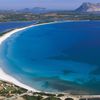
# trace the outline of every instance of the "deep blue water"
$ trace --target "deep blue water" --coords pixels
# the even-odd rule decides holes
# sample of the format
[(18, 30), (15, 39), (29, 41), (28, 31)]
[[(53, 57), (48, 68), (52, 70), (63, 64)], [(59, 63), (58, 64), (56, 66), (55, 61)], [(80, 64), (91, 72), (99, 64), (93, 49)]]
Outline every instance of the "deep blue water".
[(85, 22), (86, 21), (82, 22), (65, 22), (52, 24), (42, 25), (37, 27), (33, 27), (16, 33), (9, 38), (3, 43), (1, 48), (0, 50), (1, 66), (4, 65), (3, 69), (8, 73), (15, 77), (16, 78), (20, 81), (42, 91), (65, 91), (75, 93), (83, 93), (100, 94), (100, 22), (95, 21), (91, 21)]
[(23, 27), (28, 26), (35, 23), (35, 21), (24, 21), (26, 22), (14, 21), (16, 22), (12, 21), (14, 22), (4, 22), (0, 23), (0, 33), (1, 35), (3, 31), (4, 32), (8, 31), (12, 29)]

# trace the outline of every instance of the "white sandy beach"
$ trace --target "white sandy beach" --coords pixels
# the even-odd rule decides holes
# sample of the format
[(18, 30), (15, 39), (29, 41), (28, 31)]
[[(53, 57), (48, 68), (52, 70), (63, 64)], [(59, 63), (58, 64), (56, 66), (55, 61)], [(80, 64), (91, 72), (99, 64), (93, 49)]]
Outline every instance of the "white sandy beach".
[[(0, 80), (7, 81), (5, 82), (10, 82), (18, 86), (28, 90), (31, 91), (35, 92), (39, 92), (39, 91), (35, 89), (20, 82), (18, 80), (6, 73), (5, 73), (3, 69), (2, 69), (3, 65), (0, 69)], [(40, 24), (32, 25), (22, 28), (16, 29), (7, 33), (0, 37), (0, 45), (9, 37), (17, 32), (18, 32), (25, 29), (37, 26), (47, 24), (56, 23), (58, 22), (51, 22), (49, 23), (44, 23)]]
[[(37, 92), (39, 91), (35, 89), (20, 82), (18, 80), (4, 72), (2, 68), (3, 66), (0, 68), (0, 79), (7, 82), (10, 82), (18, 86), (26, 89), (30, 91)], [(47, 24), (55, 23), (59, 23), (56, 21), (54, 22), (44, 23), (40, 24), (32, 25), (22, 28), (16, 29), (12, 31), (7, 33), (0, 37), (0, 45), (9, 37), (13, 34), (22, 30), (36, 26)], [(59, 20), (59, 22), (60, 22), (60, 21)]]
[[(18, 86), (28, 90), (30, 91), (37, 92), (37, 90), (33, 89), (33, 88), (26, 85), (20, 82), (13, 77), (5, 73), (1, 67), (0, 70), (0, 80), (7, 81), (5, 82), (10, 82)], [(21, 29), (16, 29), (12, 31), (7, 33), (0, 37), (0, 46), (3, 42), (4, 41), (13, 34), (19, 31), (23, 30), (27, 28), (31, 27), (33, 26), (28, 26), (30, 27), (19, 28)]]

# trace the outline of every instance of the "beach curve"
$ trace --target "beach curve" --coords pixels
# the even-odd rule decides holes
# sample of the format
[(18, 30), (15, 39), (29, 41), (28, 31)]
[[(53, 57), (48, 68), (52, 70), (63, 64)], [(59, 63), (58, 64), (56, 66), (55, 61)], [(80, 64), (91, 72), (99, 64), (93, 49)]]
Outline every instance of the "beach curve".
[[(15, 84), (15, 85), (28, 90), (31, 91), (35, 92), (39, 92), (39, 91), (27, 85), (26, 85), (19, 81), (15, 78), (6, 73), (0, 66), (0, 80), (7, 81), (5, 82), (10, 82), (14, 84)], [(0, 37), (0, 44), (1, 46), (3, 42), (8, 38), (14, 34), (18, 32), (32, 27), (44, 25), (51, 24), (59, 23), (66, 22), (73, 22), (71, 21), (55, 21), (53, 22), (43, 23), (31, 25), (26, 27), (15, 29), (9, 32), (8, 32)]]
[[(17, 79), (10, 75), (5, 72), (2, 68), (1, 66), (0, 68), (0, 80), (8, 82), (15, 84), (15, 85), (28, 90), (28, 91), (39, 92), (39, 91), (27, 85), (22, 83), (23, 82), (18, 81)], [(31, 25), (26, 27), (15, 29), (9, 32), (8, 32), (0, 37), (0, 44), (1, 46), (3, 42), (8, 38), (14, 34), (20, 31), (33, 27), (47, 24), (51, 24), (61, 22), (63, 21), (54, 21), (56, 22), (43, 23)]]

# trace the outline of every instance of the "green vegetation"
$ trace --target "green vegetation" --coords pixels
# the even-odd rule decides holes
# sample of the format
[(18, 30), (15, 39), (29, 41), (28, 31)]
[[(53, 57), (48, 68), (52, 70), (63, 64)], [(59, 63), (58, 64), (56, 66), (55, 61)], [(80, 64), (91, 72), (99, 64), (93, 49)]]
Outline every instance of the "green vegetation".
[(67, 98), (64, 100), (74, 100), (71, 98)]
[(26, 100), (43, 100), (43, 97), (41, 96), (30, 96), (26, 95), (22, 97)]
[(63, 94), (58, 94), (57, 96), (59, 97), (63, 97), (65, 95)]
[[(47, 93), (41, 92), (29, 92), (26, 90), (17, 86), (16, 86), (11, 83), (7, 83), (7, 82), (0, 81), (0, 97), (9, 98), (15, 97), (14, 98), (17, 96), (18, 97), (22, 97), (23, 99), (24, 100), (61, 100), (60, 97), (61, 96), (65, 96), (60, 94), (58, 94), (60, 95)], [(19, 100), (18, 98), (17, 100)]]
[(60, 98), (54, 97), (53, 96), (49, 97), (42, 100), (62, 100)]
[(20, 88), (10, 83), (8, 83), (0, 81), (0, 96), (3, 96), (10, 97), (16, 94), (20, 94), (26, 92), (27, 90)]
[(16, 21), (32, 21), (33, 20), (41, 22), (49, 22), (53, 21), (66, 20), (100, 20), (100, 14), (96, 14), (86, 13), (81, 13), (70, 11), (54, 11), (52, 12), (40, 14), (26, 13), (0, 13), (0, 22)]
[(60, 100), (62, 99), (52, 96), (50, 96), (46, 98), (43, 98), (43, 96), (31, 96), (25, 95), (24, 98), (26, 100)]

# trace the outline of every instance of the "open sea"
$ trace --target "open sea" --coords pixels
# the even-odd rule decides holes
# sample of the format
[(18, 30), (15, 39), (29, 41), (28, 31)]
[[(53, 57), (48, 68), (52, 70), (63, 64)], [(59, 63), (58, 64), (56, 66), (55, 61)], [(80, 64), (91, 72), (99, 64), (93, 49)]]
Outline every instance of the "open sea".
[(100, 22), (98, 21), (82, 21), (80, 22), (62, 22), (37, 26), (23, 30), (14, 34), (6, 40), (3, 43), (0, 48), (0, 66), (2, 66), (6, 73), (10, 74), (11, 75), (21, 82), (41, 91), (58, 92), (66, 92), (80, 94), (78, 93), (85, 94), (100, 94)]

